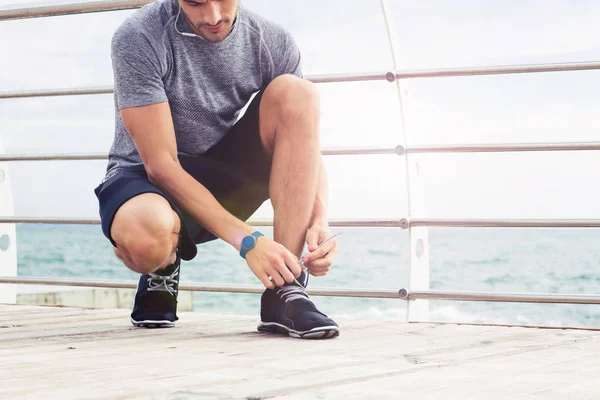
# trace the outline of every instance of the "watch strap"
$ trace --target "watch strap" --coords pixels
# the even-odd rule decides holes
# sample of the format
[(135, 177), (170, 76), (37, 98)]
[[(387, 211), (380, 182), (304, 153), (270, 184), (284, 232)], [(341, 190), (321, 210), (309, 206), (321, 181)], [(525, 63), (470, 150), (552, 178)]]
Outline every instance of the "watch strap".
[[(264, 234), (260, 233), (262, 232), (256, 231), (250, 235), (246, 236), (242, 241), (242, 246), (240, 250), (240, 256), (245, 259), (246, 255), (248, 251), (255, 247), (256, 243), (256, 240)], [(244, 246), (244, 242), (246, 238), (250, 237), (254, 238), (253, 239), (253, 246), (249, 247)]]

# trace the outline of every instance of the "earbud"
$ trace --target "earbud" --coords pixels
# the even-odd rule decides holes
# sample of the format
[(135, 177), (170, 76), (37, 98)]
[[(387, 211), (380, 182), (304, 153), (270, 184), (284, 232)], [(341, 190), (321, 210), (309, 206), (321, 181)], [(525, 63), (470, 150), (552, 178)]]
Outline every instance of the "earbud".
[(199, 37), (199, 36), (193, 33), (186, 32), (182, 32), (178, 30), (177, 25), (178, 20), (181, 13), (181, 7), (180, 5), (178, 13), (175, 20), (174, 27), (177, 33), (178, 33), (184, 36), (191, 37)]

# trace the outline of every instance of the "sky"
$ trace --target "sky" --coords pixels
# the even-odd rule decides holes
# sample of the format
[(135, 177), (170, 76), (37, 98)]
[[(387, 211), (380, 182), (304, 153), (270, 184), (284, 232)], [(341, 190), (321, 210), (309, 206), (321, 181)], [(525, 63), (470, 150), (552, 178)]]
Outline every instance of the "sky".
[[(390, 0), (401, 69), (420, 69), (585, 61), (600, 61), (600, 1), (547, 0), (537, 1), (430, 0), (426, 1)], [(600, 141), (600, 71), (571, 72), (406, 80), (401, 83), (407, 144), (519, 143), (581, 141)], [(436, 218), (600, 218), (600, 161), (598, 152), (553, 152), (539, 153), (469, 154), (411, 156), (410, 162), (418, 162), (425, 200), (415, 205), (414, 216)], [(0, 22), (0, 91), (99, 86), (113, 85), (109, 45), (112, 33), (133, 10), (51, 18)], [(385, 71), (394, 68), (379, 0), (244, 0), (244, 5), (287, 28), (299, 43), (305, 75), (332, 73)], [(7, 153), (107, 152), (114, 136), (114, 112), (112, 95), (0, 100), (0, 136)], [(322, 102), (321, 136), (324, 147), (392, 147), (404, 142), (396, 85), (385, 82), (318, 84)], [(399, 218), (407, 216), (405, 160), (400, 156), (326, 156), (330, 182), (330, 218)], [(16, 216), (98, 217), (97, 202), (92, 190), (104, 177), (105, 161), (81, 162), (23, 162), (10, 164)], [(268, 203), (255, 216), (266, 219), (273, 213)], [(8, 6), (16, 0), (0, 0), (0, 7)]]

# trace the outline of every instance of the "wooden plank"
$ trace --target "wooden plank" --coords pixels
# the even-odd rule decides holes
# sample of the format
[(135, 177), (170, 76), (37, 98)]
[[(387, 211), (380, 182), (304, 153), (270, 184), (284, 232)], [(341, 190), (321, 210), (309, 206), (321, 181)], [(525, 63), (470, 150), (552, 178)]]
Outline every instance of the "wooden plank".
[[(578, 377), (579, 370), (590, 371), (590, 362), (595, 363), (596, 371), (598, 367), (596, 354), (588, 354), (582, 357), (572, 357), (566, 368), (558, 372), (560, 384), (548, 372), (554, 369), (555, 363), (540, 362), (546, 366), (540, 369), (531, 367), (531, 364), (545, 359), (544, 355), (530, 359), (526, 365), (517, 361), (510, 362), (512, 370), (505, 370), (500, 374), (493, 370), (495, 360), (473, 363), (468, 360), (461, 360), (457, 363), (440, 364), (407, 371), (398, 370), (377, 376), (373, 375), (366, 382), (356, 378), (343, 382), (331, 382), (327, 385), (320, 385), (308, 388), (288, 388), (278, 391), (266, 391), (254, 393), (253, 396), (276, 397), (284, 391), (283, 399), (308, 398), (342, 398), (357, 399), (365, 396), (375, 398), (394, 398), (412, 396), (430, 399), (450, 399), (454, 398), (467, 399), (504, 399), (519, 394), (528, 389), (552, 386), (561, 387), (562, 383), (577, 381), (583, 377)], [(581, 392), (568, 398), (583, 398)], [(518, 366), (529, 365), (529, 367), (520, 370)], [(535, 370), (534, 373), (525, 373), (527, 369)], [(598, 390), (597, 382), (593, 389)], [(552, 349), (546, 349), (551, 355)], [(553, 396), (545, 398), (559, 398)], [(595, 376), (597, 371), (590, 375)]]
[(68, 308), (61, 308), (60, 311), (54, 312), (49, 312), (46, 310), (39, 312), (26, 311), (28, 312), (14, 312), (10, 314), (0, 315), (0, 324), (27, 325), (39, 325), (43, 323), (53, 323), (54, 320), (59, 320), (62, 318), (73, 316), (88, 316), (92, 318), (104, 315), (123, 315), (116, 312), (120, 310), (98, 310), (90, 309)]
[[(597, 361), (600, 350), (600, 332), (565, 331), (496, 327), (417, 324), (375, 321), (339, 321), (343, 329), (340, 338), (324, 341), (306, 341), (255, 332), (257, 317), (208, 314), (182, 313), (177, 328), (157, 330), (136, 329), (129, 326), (127, 310), (113, 312), (97, 311), (57, 310), (58, 319), (45, 327), (28, 326), (0, 330), (0, 398), (137, 398), (283, 398), (287, 399), (334, 398), (393, 398), (411, 396), (426, 398), (479, 398), (498, 399), (526, 393), (543, 398), (547, 394), (579, 398), (592, 391), (600, 394), (600, 365)], [(11, 340), (3, 340), (4, 331), (10, 331)], [(587, 385), (575, 385), (583, 376)]]

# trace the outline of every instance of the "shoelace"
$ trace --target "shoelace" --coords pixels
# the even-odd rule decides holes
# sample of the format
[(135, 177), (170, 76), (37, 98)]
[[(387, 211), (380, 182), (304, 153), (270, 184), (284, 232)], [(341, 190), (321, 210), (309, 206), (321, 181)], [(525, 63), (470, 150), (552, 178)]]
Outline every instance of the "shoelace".
[[(342, 230), (341, 232), (340, 232), (329, 237), (319, 244), (315, 250), (312, 251), (314, 251), (319, 248), (324, 244), (334, 238), (344, 233)], [(307, 253), (303, 255), (302, 255), (298, 262), (299, 265), (302, 266), (304, 265), (304, 257), (311, 253)]]
[[(304, 287), (306, 283), (303, 285), (294, 277), (294, 281), (297, 286), (293, 285), (283, 286), (277, 288), (277, 294), (287, 303), (293, 300), (298, 299), (305, 299), (312, 302), (306, 293)], [(330, 240), (342, 234), (343, 231), (329, 237), (318, 245), (317, 249)], [(303, 259), (308, 253), (304, 254), (297, 263), (300, 265), (304, 265)]]
[(287, 303), (293, 300), (298, 299), (305, 299), (311, 301), (306, 293), (304, 288), (300, 286), (291, 285), (289, 286), (284, 286), (277, 288), (277, 294)]
[(148, 278), (148, 284), (149, 286), (148, 291), (162, 291), (167, 292), (174, 296), (176, 295), (177, 291), (176, 286), (178, 282), (175, 278), (176, 278), (179, 273), (179, 265), (171, 275), (165, 276), (154, 274), (150, 274), (150, 278)]

